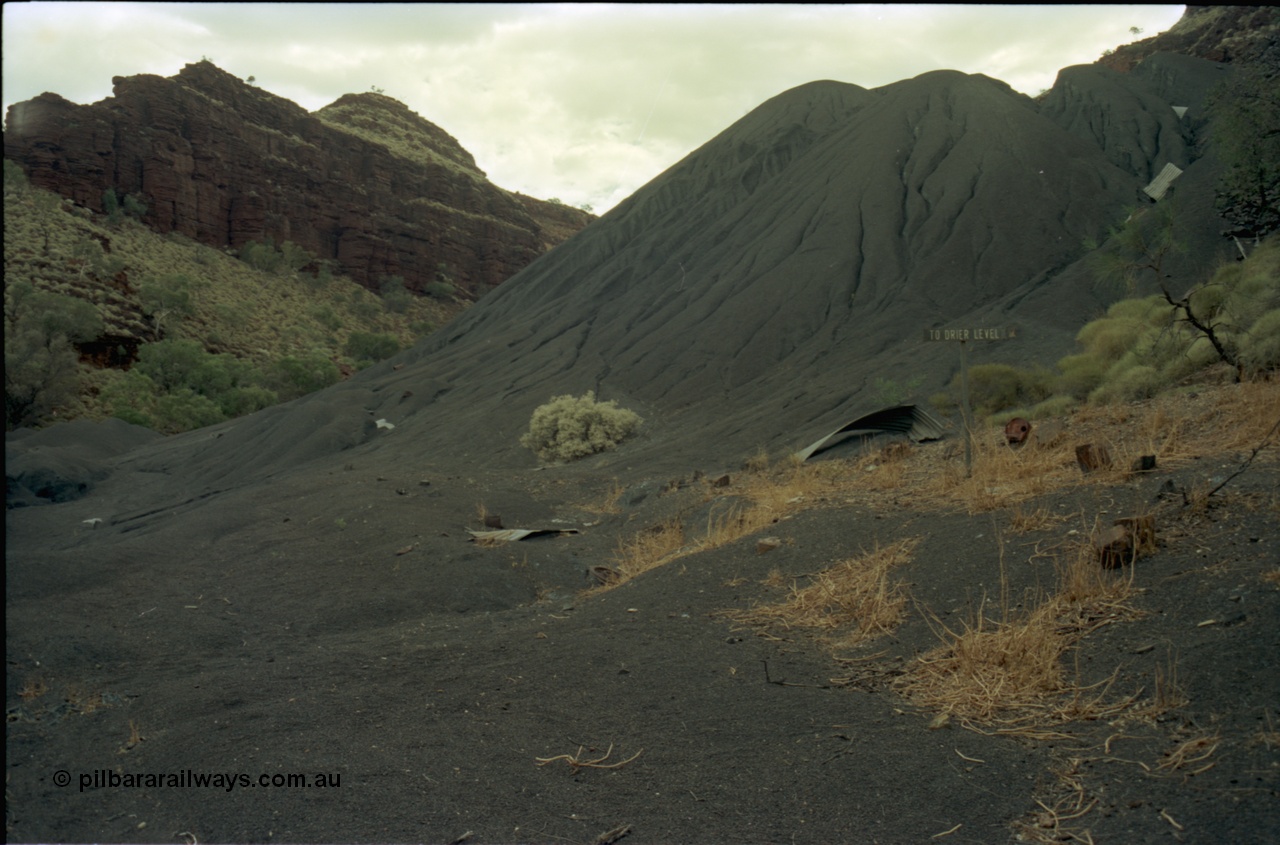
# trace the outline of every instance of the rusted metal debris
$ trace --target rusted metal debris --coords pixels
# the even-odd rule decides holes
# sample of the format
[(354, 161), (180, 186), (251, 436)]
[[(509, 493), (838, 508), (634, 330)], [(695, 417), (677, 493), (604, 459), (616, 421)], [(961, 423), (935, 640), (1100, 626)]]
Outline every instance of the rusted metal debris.
[(569, 528), (555, 528), (551, 529), (512, 529), (481, 531), (468, 530), (473, 542), (485, 545), (492, 545), (523, 540), (532, 537), (552, 535), (565, 535), (582, 533), (577, 529)]
[(1010, 420), (1006, 425), (1004, 431), (1007, 443), (1011, 446), (1020, 446), (1025, 443), (1031, 431), (1032, 427), (1030, 422), (1024, 418), (1018, 417)]
[(945, 435), (945, 428), (938, 420), (917, 405), (904, 405), (879, 410), (853, 420), (796, 453), (797, 458), (803, 461), (848, 439), (840, 435), (851, 435), (859, 433), (872, 434), (891, 432), (904, 434), (916, 442), (940, 439)]
[(503, 529), (503, 527), (501, 516), (497, 514), (486, 514), (484, 518), (484, 525), (490, 529)]

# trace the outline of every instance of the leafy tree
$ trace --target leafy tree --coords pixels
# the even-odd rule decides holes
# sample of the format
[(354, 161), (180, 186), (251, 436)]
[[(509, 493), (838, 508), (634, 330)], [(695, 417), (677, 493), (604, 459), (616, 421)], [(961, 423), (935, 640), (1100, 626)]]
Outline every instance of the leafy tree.
[(139, 349), (137, 362), (134, 368), (137, 372), (148, 377), (160, 391), (167, 392), (193, 386), (194, 376), (208, 354), (198, 341), (186, 339), (168, 339), (142, 345)]
[(147, 206), (140, 198), (131, 194), (127, 194), (124, 198), (121, 204), (121, 208), (124, 214), (139, 221), (146, 214)]
[(92, 237), (86, 237), (73, 245), (72, 250), (72, 255), (78, 262), (78, 274), (81, 281), (85, 279), (86, 274), (95, 267), (101, 264), (104, 257), (104, 252), (100, 243)]
[(99, 337), (103, 330), (102, 319), (94, 307), (83, 300), (39, 290), (27, 282), (17, 282), (9, 285), (5, 293), (5, 386), (6, 429), (39, 422), (57, 407), (73, 401), (78, 397), (79, 371), (78, 356), (72, 344)]
[(380, 290), (384, 306), (389, 311), (400, 313), (406, 312), (413, 303), (413, 295), (406, 289), (404, 279), (400, 276), (384, 276), (380, 283)]
[(9, 159), (4, 159), (4, 192), (6, 196), (22, 196), (29, 192), (30, 188), (29, 180), (21, 166)]
[(1175, 254), (1186, 250), (1176, 231), (1177, 205), (1175, 197), (1170, 195), (1154, 207), (1127, 209), (1125, 223), (1109, 228), (1108, 242), (1103, 248), (1095, 250), (1090, 258), (1095, 273), (1107, 286), (1123, 288), (1131, 297), (1143, 283), (1154, 280), (1163, 287), (1165, 276), (1165, 264)]
[(120, 208), (119, 200), (115, 191), (113, 188), (108, 188), (103, 195), (103, 208), (109, 223), (114, 225), (120, 222), (122, 215)]
[(307, 250), (294, 242), (286, 240), (280, 247), (280, 266), (287, 273), (294, 274), (315, 260), (315, 256)]
[(164, 323), (171, 319), (180, 319), (193, 314), (193, 305), (191, 293), (193, 284), (190, 278), (182, 274), (168, 274), (163, 276), (150, 278), (139, 285), (139, 297), (144, 313), (151, 318), (155, 335), (158, 339), (162, 336)]
[(133, 195), (127, 195), (121, 200), (113, 188), (108, 188), (103, 195), (103, 207), (109, 224), (118, 225), (126, 216), (139, 220), (145, 215), (146, 206), (141, 199)]
[(1217, 88), (1209, 99), (1212, 138), (1225, 171), (1216, 193), (1218, 211), (1228, 223), (1225, 235), (1256, 240), (1280, 228), (1280, 58), (1273, 52), (1255, 63), (1237, 67), (1232, 77)]

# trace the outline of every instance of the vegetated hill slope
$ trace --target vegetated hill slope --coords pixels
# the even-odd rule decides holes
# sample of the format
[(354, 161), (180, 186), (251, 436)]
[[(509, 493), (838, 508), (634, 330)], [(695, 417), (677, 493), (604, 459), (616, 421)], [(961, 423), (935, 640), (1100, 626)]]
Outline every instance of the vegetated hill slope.
[(114, 96), (92, 105), (76, 105), (51, 92), (11, 107), (6, 119), (5, 157), (19, 163), (34, 184), (101, 212), (105, 190), (140, 196), (148, 209), (142, 221), (164, 234), (173, 230), (210, 246), (239, 248), (251, 240), (293, 241), (321, 258), (337, 261), (348, 275), (376, 291), (384, 276), (401, 276), (410, 290), (420, 292), (443, 276), (467, 295), (483, 294), (594, 218), (585, 212), (513, 194), (491, 184), (456, 140), (394, 99), (373, 92), (346, 96), (315, 114), (226, 73), (206, 60), (187, 66), (171, 78), (148, 75), (114, 78)]

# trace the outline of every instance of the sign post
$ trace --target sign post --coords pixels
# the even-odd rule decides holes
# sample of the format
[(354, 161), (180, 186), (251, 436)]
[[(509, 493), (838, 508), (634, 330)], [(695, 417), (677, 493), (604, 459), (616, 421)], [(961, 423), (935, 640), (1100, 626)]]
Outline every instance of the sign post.
[(958, 342), (960, 346), (961, 390), (962, 422), (965, 435), (965, 457), (966, 477), (970, 477), (972, 469), (972, 412), (970, 406), (966, 344), (971, 341), (991, 341), (1017, 339), (1019, 333), (1017, 327), (972, 327), (968, 328), (928, 328), (924, 330), (924, 340), (928, 342), (935, 341), (943, 341)]

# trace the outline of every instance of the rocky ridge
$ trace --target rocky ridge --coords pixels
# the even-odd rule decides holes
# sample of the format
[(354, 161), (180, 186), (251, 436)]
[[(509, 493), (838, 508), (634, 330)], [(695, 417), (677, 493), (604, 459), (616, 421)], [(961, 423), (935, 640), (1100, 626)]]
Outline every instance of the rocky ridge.
[(1277, 49), (1280, 38), (1280, 13), (1272, 6), (1189, 6), (1180, 20), (1167, 31), (1117, 48), (1101, 57), (1097, 64), (1122, 72), (1133, 70), (1145, 59), (1158, 52), (1174, 53), (1224, 63), (1251, 61)]
[(95, 211), (102, 211), (104, 191), (139, 195), (148, 206), (143, 222), (162, 233), (177, 232), (210, 246), (235, 249), (252, 240), (293, 241), (321, 258), (334, 260), (355, 280), (376, 291), (384, 276), (401, 276), (410, 290), (421, 292), (433, 281), (448, 281), (470, 299), (493, 288), (593, 219), (587, 212), (515, 194), (492, 185), (455, 138), (391, 98), (375, 93), (348, 95), (314, 114), (201, 60), (168, 78), (151, 75), (114, 78), (114, 96), (90, 105), (78, 105), (50, 92), (11, 107), (7, 116), (4, 156), (22, 165), (34, 186), (51, 190)]

